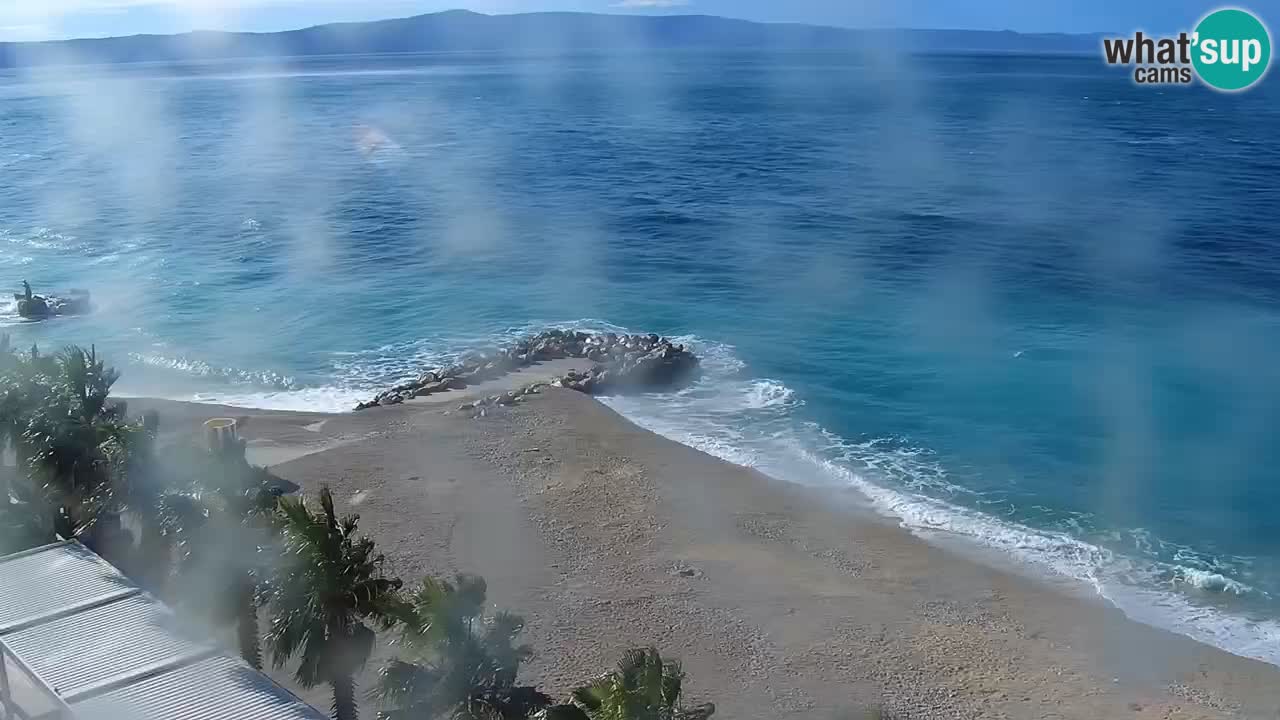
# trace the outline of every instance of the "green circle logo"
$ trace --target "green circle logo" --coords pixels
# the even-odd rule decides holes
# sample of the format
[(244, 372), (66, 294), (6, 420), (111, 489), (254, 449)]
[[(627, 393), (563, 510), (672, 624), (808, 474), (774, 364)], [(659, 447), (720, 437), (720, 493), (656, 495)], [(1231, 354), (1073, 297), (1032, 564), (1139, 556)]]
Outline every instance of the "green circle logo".
[(1270, 62), (1271, 46), (1269, 33), (1261, 21), (1247, 11), (1229, 8), (1212, 12), (1200, 21), (1193, 36), (1193, 64), (1201, 80), (1215, 89), (1226, 91), (1242, 90), (1256, 83), (1265, 73)]

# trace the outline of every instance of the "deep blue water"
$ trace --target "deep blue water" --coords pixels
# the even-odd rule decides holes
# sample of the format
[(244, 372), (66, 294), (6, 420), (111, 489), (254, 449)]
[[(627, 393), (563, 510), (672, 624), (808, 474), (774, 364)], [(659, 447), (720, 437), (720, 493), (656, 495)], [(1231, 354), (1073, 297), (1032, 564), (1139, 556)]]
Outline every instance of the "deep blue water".
[(0, 77), (0, 273), (6, 285), (87, 286), (101, 305), (93, 317), (23, 325), (1, 304), (0, 321), (23, 344), (97, 343), (125, 370), (121, 391), (276, 407), (340, 410), (423, 364), (548, 323), (686, 335), (707, 358), (708, 379), (677, 395), (608, 400), (642, 425), (793, 482), (856, 486), (920, 533), (961, 536), (1097, 590), (1131, 615), (1252, 656), (1280, 662), (1280, 253), (1280, 87), (1273, 81), (1245, 94), (1138, 87), (1092, 58), (685, 55), (524, 58), (455, 55), (172, 67), (147, 65)]

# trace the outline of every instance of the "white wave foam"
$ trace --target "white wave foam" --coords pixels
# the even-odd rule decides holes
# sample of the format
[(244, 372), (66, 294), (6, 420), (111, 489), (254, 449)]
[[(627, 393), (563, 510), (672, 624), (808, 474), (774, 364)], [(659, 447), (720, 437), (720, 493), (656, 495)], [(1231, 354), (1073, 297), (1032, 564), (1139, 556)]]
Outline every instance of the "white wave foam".
[(203, 378), (207, 378), (254, 384), (282, 391), (297, 389), (297, 383), (292, 377), (271, 371), (251, 371), (234, 368), (220, 368), (203, 361), (180, 357), (173, 357), (156, 354), (129, 353), (130, 361), (147, 366)]
[(321, 387), (285, 391), (269, 392), (204, 392), (176, 399), (200, 403), (269, 410), (324, 413), (348, 413), (358, 403), (368, 399), (369, 392), (335, 387)]
[(766, 379), (753, 382), (749, 384), (749, 388), (745, 395), (747, 408), (759, 409), (782, 406), (792, 406), (795, 402), (795, 392), (780, 382)]
[(1256, 591), (1252, 587), (1218, 573), (1190, 568), (1180, 567), (1175, 570), (1174, 581), (1178, 583), (1189, 585), (1199, 590), (1243, 596)]
[[(728, 358), (732, 348), (692, 338), (683, 338), (711, 359), (704, 367), (721, 369), (690, 389), (664, 396), (603, 398), (606, 403), (640, 426), (732, 463), (755, 468), (780, 479), (804, 484), (852, 486), (864, 495), (879, 512), (926, 539), (954, 538), (999, 552), (1028, 568), (1072, 581), (1106, 599), (1132, 619), (1179, 633), (1240, 655), (1280, 665), (1280, 622), (1249, 618), (1195, 601), (1177, 588), (1189, 585), (1197, 591), (1235, 596), (1253, 592), (1247, 585), (1218, 573), (1130, 558), (1065, 533), (1043, 530), (1008, 521), (936, 497), (973, 497), (971, 492), (949, 482), (945, 470), (927, 452), (896, 439), (877, 439), (853, 444), (813, 424), (800, 423), (788, 411), (797, 402), (791, 389), (774, 380), (738, 380), (742, 364)], [(783, 412), (760, 419), (752, 410), (777, 409)]]
[(1138, 585), (1117, 583), (1107, 583), (1103, 590), (1103, 596), (1133, 620), (1172, 631), (1235, 654), (1280, 666), (1280, 622), (1268, 619), (1255, 619), (1195, 603), (1181, 593)]
[(131, 382), (126, 391), (136, 395), (158, 396), (174, 400), (260, 409), (333, 413), (349, 412), (358, 402), (368, 399), (369, 391), (347, 386), (307, 387), (299, 384), (294, 378), (271, 371), (257, 371), (218, 367), (204, 361), (184, 357), (155, 354), (132, 353), (129, 357), (132, 362), (162, 371), (158, 373), (126, 373)]
[(586, 318), (569, 321), (535, 321), (487, 333), (466, 335), (439, 335), (419, 339), (409, 342), (389, 344), (366, 351), (356, 352), (331, 353), (334, 370), (340, 385), (362, 388), (382, 388), (416, 376), (424, 370), (451, 364), (473, 351), (505, 346), (524, 336), (550, 328), (579, 331), (626, 333), (627, 329), (597, 319)]
[[(1106, 549), (1063, 534), (1034, 529), (923, 496), (900, 493), (872, 483), (856, 474), (825, 461), (821, 462), (828, 471), (846, 477), (881, 510), (900, 519), (903, 526), (916, 533), (938, 531), (977, 542), (981, 546), (1000, 550), (1018, 561), (1090, 587), (1133, 620), (1172, 631), (1242, 656), (1280, 665), (1280, 621), (1252, 619), (1196, 603), (1174, 589), (1163, 589), (1158, 578), (1168, 572), (1155, 563), (1150, 565), (1119, 556)], [(1240, 595), (1249, 592), (1248, 586), (1217, 574), (1177, 567), (1175, 574), (1199, 589)]]
[(0, 236), (12, 243), (36, 249), (49, 249), (54, 250), (71, 248), (76, 242), (75, 236), (65, 235), (46, 227), (39, 227), (27, 234), (15, 235), (6, 230)]
[(17, 301), (7, 293), (0, 297), (0, 327), (9, 327), (29, 323), (30, 321), (20, 316), (17, 311)]
[[(152, 353), (132, 353), (129, 357), (133, 362), (173, 374), (197, 379), (203, 387), (195, 392), (174, 392), (172, 383), (154, 383), (135, 388), (136, 394), (156, 394), (169, 399), (261, 409), (331, 413), (349, 413), (359, 402), (367, 400), (379, 389), (419, 374), (422, 370), (454, 363), (464, 355), (475, 350), (503, 346), (531, 333), (552, 327), (568, 330), (625, 333), (627, 329), (596, 319), (587, 318), (560, 322), (537, 321), (481, 335), (438, 336), (405, 343), (390, 344), (367, 351), (329, 353), (337, 383), (319, 387), (306, 387), (292, 377), (273, 372), (218, 367), (202, 360)], [(210, 389), (206, 380), (212, 380), (214, 387)]]

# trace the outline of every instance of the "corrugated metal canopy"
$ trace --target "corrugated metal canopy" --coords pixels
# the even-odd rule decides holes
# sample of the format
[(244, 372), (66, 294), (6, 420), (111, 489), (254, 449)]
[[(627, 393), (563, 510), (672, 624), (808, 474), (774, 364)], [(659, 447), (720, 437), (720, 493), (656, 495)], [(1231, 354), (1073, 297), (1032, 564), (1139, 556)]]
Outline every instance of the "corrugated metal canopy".
[(0, 558), (0, 633), (5, 633), (49, 616), (120, 594), (137, 593), (137, 588), (123, 577), (115, 568), (78, 543), (62, 543)]
[[(68, 541), (0, 558), (0, 652), (11, 658), (9, 672), (23, 672), (27, 678), (8, 678), (39, 686), (64, 702), (78, 720), (322, 720), (325, 716), (240, 660), (202, 637), (197, 637), (166, 607), (142, 591), (109, 564), (79, 544)], [(0, 698), (0, 708), (23, 702), (16, 697)]]
[[(267, 720), (317, 717), (318, 713), (260, 673), (254, 671), (245, 664), (227, 657), (217, 656), (95, 697), (73, 705), (77, 717), (87, 720), (167, 720), (178, 717), (190, 720)], [(173, 707), (179, 703), (183, 709), (180, 715), (174, 714)]]
[(209, 651), (208, 645), (186, 637), (169, 610), (147, 596), (136, 595), (3, 636), (3, 642), (63, 698), (72, 698), (92, 687), (110, 680), (131, 669), (178, 662), (189, 656), (205, 654)]

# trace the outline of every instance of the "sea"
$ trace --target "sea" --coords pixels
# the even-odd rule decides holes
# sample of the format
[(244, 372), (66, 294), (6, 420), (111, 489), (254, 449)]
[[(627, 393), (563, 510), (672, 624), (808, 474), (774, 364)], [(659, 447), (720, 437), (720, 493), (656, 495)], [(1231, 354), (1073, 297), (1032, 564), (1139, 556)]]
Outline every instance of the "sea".
[(1097, 57), (895, 54), (881, 47), (876, 53), (728, 52), (407, 55), (47, 68), (0, 75), (0, 286), (90, 290), (96, 307), (92, 315), (24, 323), (5, 292), (0, 327), (20, 347), (94, 346), (123, 372), (117, 392), (289, 410), (344, 411), (389, 384), (453, 357), (547, 327), (664, 333), (690, 344), (704, 359), (705, 376), (680, 392), (604, 399), (640, 426), (786, 482), (861, 491), (875, 508), (926, 538), (958, 543), (1101, 597), (1134, 618), (1246, 656), (1280, 664), (1280, 142), (1280, 79), (1231, 95), (1196, 86), (1141, 86)]

